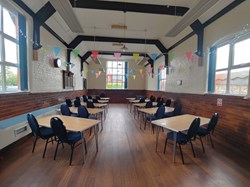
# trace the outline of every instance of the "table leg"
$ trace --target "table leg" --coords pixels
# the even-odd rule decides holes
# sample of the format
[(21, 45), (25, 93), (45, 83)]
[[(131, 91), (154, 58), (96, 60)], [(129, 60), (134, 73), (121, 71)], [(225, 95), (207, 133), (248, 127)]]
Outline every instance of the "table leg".
[(83, 165), (85, 161), (85, 156), (86, 152), (85, 151), (84, 138), (84, 133), (82, 130), (81, 134), (82, 144), (83, 158)]
[(157, 153), (157, 150), (159, 138), (160, 127), (156, 125), (156, 150), (155, 150)]
[(95, 131), (95, 135), (96, 145), (96, 152), (98, 152), (98, 125), (95, 125), (95, 129), (94, 127)]
[(101, 132), (103, 129), (103, 113), (104, 111), (100, 113), (101, 117)]
[(173, 146), (173, 163), (175, 163), (176, 147), (176, 145), (177, 141), (176, 143), (177, 137), (177, 132), (173, 132), (174, 143)]

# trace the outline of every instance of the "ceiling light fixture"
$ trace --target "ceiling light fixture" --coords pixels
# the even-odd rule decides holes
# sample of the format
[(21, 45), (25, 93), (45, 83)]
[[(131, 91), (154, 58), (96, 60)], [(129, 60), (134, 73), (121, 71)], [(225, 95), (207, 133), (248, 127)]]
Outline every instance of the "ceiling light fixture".
[(188, 26), (190, 25), (196, 20), (204, 13), (208, 10), (218, 2), (218, 0), (200, 0), (193, 8), (189, 10), (181, 20), (164, 36), (169, 37), (174, 37), (176, 36)]

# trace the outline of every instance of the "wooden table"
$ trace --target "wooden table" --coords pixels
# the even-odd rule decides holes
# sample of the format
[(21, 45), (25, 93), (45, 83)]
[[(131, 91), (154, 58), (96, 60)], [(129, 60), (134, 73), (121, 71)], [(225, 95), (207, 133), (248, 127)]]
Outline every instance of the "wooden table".
[[(130, 107), (130, 111), (131, 113), (132, 104), (139, 104), (140, 100), (139, 98), (139, 100), (135, 99), (133, 100), (129, 100)], [(145, 103), (151, 100), (149, 100), (149, 99), (145, 99)]]
[(86, 130), (92, 128), (90, 127), (95, 127), (94, 130), (95, 137), (96, 143), (96, 150), (98, 153), (98, 127), (97, 127), (100, 122), (100, 120), (97, 120), (82, 118), (68, 116), (58, 115), (49, 115), (51, 116), (40, 117), (42, 118), (37, 118), (38, 124), (42, 126), (51, 128), (50, 123), (50, 121), (52, 117), (56, 117), (60, 118), (63, 122), (64, 126), (65, 126), (66, 130), (76, 132), (81, 132), (82, 143), (83, 157), (83, 162), (84, 164), (85, 157), (84, 138), (83, 132)]
[(189, 114), (184, 114), (186, 115), (181, 115), (173, 117), (156, 120), (151, 121), (152, 124), (156, 125), (156, 153), (157, 151), (158, 142), (160, 129), (162, 127), (167, 129), (173, 131), (174, 142), (173, 147), (173, 161), (175, 164), (176, 147), (176, 143), (177, 133), (183, 131), (188, 130), (193, 120), (197, 117), (201, 118), (200, 119), (200, 126), (204, 125), (208, 123), (210, 119), (209, 118), (201, 117)]
[[(104, 113), (104, 109), (100, 108), (85, 108), (88, 110), (89, 114), (94, 115), (97, 117), (97, 114), (101, 114), (101, 118), (100, 116), (101, 122), (101, 130), (103, 130), (103, 116), (102, 114)], [(78, 113), (78, 107), (69, 107), (70, 111), (73, 113)]]
[(100, 97), (101, 100), (110, 100), (110, 98), (108, 97)]
[(135, 100), (134, 96), (133, 98), (126, 98), (127, 102), (127, 108), (130, 103), (130, 101)]
[[(138, 108), (142, 108), (146, 106), (146, 102), (144, 103), (137, 103), (133, 104), (134, 108), (134, 119), (137, 111), (138, 113), (138, 117), (139, 115)], [(153, 107), (154, 106), (157, 106), (157, 102), (152, 102)]]

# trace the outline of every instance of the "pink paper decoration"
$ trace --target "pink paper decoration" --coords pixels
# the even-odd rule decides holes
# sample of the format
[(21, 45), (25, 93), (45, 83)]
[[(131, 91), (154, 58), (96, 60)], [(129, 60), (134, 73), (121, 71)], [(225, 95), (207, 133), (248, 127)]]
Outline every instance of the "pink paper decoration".
[(144, 74), (141, 74), (142, 80), (144, 78)]
[(99, 73), (98, 73), (95, 74), (97, 79), (99, 77)]
[(92, 51), (92, 56), (95, 61), (99, 53), (98, 51)]
[(160, 70), (163, 70), (164, 68), (163, 64), (162, 66), (161, 64), (159, 67)]
[(117, 52), (115, 52), (114, 55), (115, 59), (118, 60), (120, 59), (121, 55), (121, 53)]
[(151, 67), (150, 66), (149, 73), (152, 73), (153, 68)]
[(186, 53), (187, 60), (190, 60), (192, 56), (192, 52), (189, 51), (187, 52)]

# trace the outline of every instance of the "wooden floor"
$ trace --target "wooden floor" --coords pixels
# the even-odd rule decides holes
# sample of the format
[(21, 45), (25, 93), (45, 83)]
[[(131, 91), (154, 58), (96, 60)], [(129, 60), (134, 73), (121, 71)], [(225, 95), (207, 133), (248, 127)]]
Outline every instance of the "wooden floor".
[(155, 135), (151, 133), (149, 128), (145, 131), (139, 129), (139, 120), (134, 118), (125, 104), (111, 104), (104, 125), (104, 129), (99, 135), (99, 151), (96, 155), (95, 142), (93, 138), (86, 132), (88, 152), (85, 164), (82, 166), (82, 152), (81, 147), (77, 148), (73, 159), (72, 166), (69, 166), (69, 156), (70, 151), (69, 146), (65, 145), (65, 149), (59, 148), (57, 159), (53, 161), (53, 156), (55, 148), (55, 144), (49, 144), (45, 159), (41, 158), (45, 141), (39, 140), (34, 154), (31, 153), (32, 143), (32, 137), (25, 138), (3, 153), (0, 160), (0, 187), (11, 186), (15, 187), (26, 186), (40, 186), (44, 187), (65, 186), (113, 186), (117, 187), (122, 186), (150, 186), (223, 186), (250, 186), (250, 157), (222, 146), (217, 141), (213, 150), (210, 145), (206, 145), (206, 154), (202, 153), (200, 142), (196, 141), (194, 144), (196, 155), (194, 159), (189, 145), (183, 146), (184, 157), (186, 164), (182, 164), (179, 151), (177, 151), (176, 164), (172, 164), (172, 144), (167, 145), (167, 154), (163, 155), (164, 138), (166, 131), (160, 135), (160, 141), (158, 153), (155, 152)]

